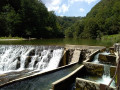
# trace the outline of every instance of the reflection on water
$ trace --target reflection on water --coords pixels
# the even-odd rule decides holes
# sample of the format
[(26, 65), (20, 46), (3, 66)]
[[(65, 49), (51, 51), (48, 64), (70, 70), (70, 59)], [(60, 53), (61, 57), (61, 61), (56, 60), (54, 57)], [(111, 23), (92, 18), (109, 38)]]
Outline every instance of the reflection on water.
[(3, 44), (12, 45), (10, 44), (14, 45), (12, 44), (17, 45), (15, 44), (19, 45), (22, 44), (20, 45), (25, 45), (23, 44), (28, 45), (63, 45), (67, 44), (80, 45), (94, 45), (107, 46), (111, 46), (116, 42), (108, 41), (102, 41), (98, 40), (86, 39), (76, 39), (67, 38), (63, 39), (46, 39), (32, 40), (23, 40), (19, 41), (21, 40), (10, 41), (12, 40), (8, 41), (0, 41), (0, 44)]

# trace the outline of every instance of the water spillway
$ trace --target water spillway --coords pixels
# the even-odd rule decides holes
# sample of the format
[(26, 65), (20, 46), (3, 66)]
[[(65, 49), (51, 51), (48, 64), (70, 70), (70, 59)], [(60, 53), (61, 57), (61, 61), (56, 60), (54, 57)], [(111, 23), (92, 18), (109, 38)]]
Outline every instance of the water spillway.
[[(104, 72), (101, 79), (97, 80), (98, 83), (100, 83), (108, 85), (112, 79), (110, 76), (110, 65), (104, 65)], [(111, 86), (115, 87), (115, 81), (113, 81), (111, 85)]]
[[(33, 78), (21, 80), (21, 81), (10, 84), (0, 88), (0, 90), (50, 90), (52, 87), (52, 83), (61, 78), (69, 74), (74, 70), (78, 68), (80, 65), (81, 64), (77, 64), (73, 65), (69, 67), (63, 68), (51, 73), (49, 73), (35, 77)], [(69, 90), (68, 88), (67, 90)]]
[(40, 72), (40, 71), (42, 72), (50, 70), (57, 68), (62, 57), (63, 53), (63, 49), (62, 47), (50, 46), (38, 46), (22, 45), (1, 45), (0, 48), (0, 74), (2, 74), (8, 72), (18, 71), (29, 70), (35, 70)]

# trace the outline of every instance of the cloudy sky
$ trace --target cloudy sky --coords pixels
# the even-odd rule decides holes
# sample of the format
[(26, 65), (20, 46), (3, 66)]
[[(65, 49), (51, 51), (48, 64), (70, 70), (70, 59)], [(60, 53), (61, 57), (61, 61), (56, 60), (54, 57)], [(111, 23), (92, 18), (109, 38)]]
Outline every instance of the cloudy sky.
[(97, 4), (100, 0), (42, 0), (44, 4), (45, 4), (49, 11), (55, 11), (55, 14), (59, 16), (86, 16), (86, 14), (90, 11), (93, 6)]

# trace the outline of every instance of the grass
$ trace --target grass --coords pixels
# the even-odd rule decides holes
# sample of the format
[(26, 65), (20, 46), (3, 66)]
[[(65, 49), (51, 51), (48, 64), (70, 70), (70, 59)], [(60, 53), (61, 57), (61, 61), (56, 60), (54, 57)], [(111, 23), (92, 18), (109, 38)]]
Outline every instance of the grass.
[(116, 34), (112, 35), (106, 35), (101, 38), (102, 41), (107, 41), (116, 42), (120, 42), (120, 34)]
[(13, 39), (24, 40), (24, 38), (20, 37), (14, 37), (8, 36), (10, 37), (0, 37), (0, 39)]

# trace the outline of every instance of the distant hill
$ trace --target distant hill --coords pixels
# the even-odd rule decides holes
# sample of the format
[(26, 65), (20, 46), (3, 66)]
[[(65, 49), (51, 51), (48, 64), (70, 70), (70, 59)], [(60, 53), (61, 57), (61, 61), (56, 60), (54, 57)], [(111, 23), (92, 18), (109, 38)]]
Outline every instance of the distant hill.
[[(97, 4), (96, 4), (86, 16), (86, 17), (81, 20), (82, 21), (77, 22), (77, 26), (75, 23), (74, 26), (71, 27), (75, 29), (74, 30), (70, 29), (66, 31), (68, 32), (73, 31), (71, 32), (72, 36), (72, 37), (83, 38), (91, 38), (96, 39), (94, 38), (99, 38), (104, 35), (109, 35), (116, 34), (120, 33), (120, 0), (102, 0)], [(70, 33), (66, 33), (66, 36), (70, 36), (68, 34)]]

